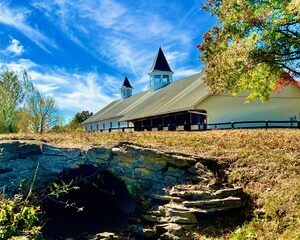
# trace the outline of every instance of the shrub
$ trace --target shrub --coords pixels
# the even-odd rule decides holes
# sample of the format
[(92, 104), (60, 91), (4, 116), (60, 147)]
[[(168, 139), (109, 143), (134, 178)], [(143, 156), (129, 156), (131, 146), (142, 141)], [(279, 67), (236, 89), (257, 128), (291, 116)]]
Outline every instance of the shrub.
[(22, 239), (22, 235), (26, 239), (27, 236), (30, 239), (39, 239), (41, 236), (41, 227), (42, 229), (40, 218), (41, 213), (39, 207), (35, 206), (29, 204), (25, 198), (21, 195), (15, 195), (11, 198), (7, 199), (0, 195), (0, 239)]

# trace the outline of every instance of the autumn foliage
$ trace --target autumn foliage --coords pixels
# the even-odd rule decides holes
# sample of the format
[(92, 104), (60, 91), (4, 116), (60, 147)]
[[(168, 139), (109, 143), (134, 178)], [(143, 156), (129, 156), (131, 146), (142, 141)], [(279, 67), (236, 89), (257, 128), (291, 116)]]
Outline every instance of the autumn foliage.
[(214, 92), (227, 91), (234, 94), (244, 91), (249, 92), (248, 100), (258, 98), (264, 101), (270, 99), (270, 93), (274, 91), (279, 91), (285, 86), (289, 84), (297, 85), (300, 78), (300, 0), (225, 0), (209, 0), (201, 7), (205, 10), (218, 17), (218, 25), (209, 30), (203, 37), (203, 42), (198, 47), (201, 53), (201, 59), (205, 64), (204, 70), (206, 74), (206, 83), (210, 85)]

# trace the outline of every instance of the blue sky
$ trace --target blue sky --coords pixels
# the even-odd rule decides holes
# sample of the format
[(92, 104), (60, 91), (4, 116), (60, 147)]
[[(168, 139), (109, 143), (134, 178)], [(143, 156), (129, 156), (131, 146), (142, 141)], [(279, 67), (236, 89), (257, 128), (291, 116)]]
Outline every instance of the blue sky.
[(125, 76), (129, 78), (134, 88), (134, 94), (147, 89), (149, 81), (148, 72), (158, 49), (161, 45), (171, 66), (175, 73), (173, 78), (178, 79), (192, 74), (201, 70), (201, 63), (198, 58), (199, 54), (196, 45), (202, 41), (203, 34), (217, 21), (207, 13), (201, 10), (200, 7), (204, 0), (157, 0), (153, 1), (143, 0), (6, 0), (0, 0), (0, 65), (6, 64), (12, 69), (18, 71), (23, 69), (27, 70), (31, 78), (44, 93), (55, 97), (58, 106), (67, 118), (82, 110), (87, 110), (95, 112), (113, 100), (119, 98), (119, 88)]

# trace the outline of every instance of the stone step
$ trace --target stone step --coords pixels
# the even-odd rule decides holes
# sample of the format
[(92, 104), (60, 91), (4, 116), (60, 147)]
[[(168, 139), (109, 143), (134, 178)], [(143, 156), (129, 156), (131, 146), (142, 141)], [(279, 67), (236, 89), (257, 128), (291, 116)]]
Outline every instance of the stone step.
[(149, 214), (146, 214), (142, 216), (145, 221), (153, 223), (160, 223), (160, 217)]
[(170, 204), (163, 206), (167, 209), (171, 209), (175, 210), (188, 212), (196, 214), (210, 214), (215, 213), (232, 209), (236, 208), (237, 207), (227, 206), (218, 207), (216, 206), (211, 206), (208, 208), (190, 207), (185, 207), (185, 206), (181, 204), (182, 205), (168, 205)]
[(154, 211), (148, 211), (147, 214), (153, 216), (160, 217), (165, 216), (165, 212), (157, 211), (158, 210)]
[(164, 239), (169, 240), (177, 240), (175, 239), (182, 240), (189, 240), (194, 239), (191, 235), (192, 228), (193, 229), (195, 229), (195, 225), (191, 224), (185, 224), (167, 223), (165, 224), (160, 224), (155, 226), (156, 231), (160, 233), (160, 235), (161, 235), (159, 239), (164, 240)]
[(163, 201), (167, 203), (168, 202), (181, 202), (185, 200), (183, 200), (179, 197), (172, 196), (168, 195), (157, 195), (155, 194), (151, 196), (153, 199)]
[(170, 195), (175, 197), (179, 197), (186, 200), (203, 200), (214, 199), (215, 197), (211, 192), (207, 191), (195, 190), (181, 191), (171, 190), (170, 193)]
[(215, 212), (213, 211), (214, 210), (210, 211), (210, 209), (205, 209), (189, 207), (185, 207), (185, 206), (181, 204), (182, 205), (168, 205), (170, 204), (163, 206), (167, 209), (171, 209), (180, 211), (185, 212), (187, 212), (195, 214), (206, 214), (212, 212)]
[(160, 217), (159, 217), (147, 214), (145, 215), (143, 215), (143, 219), (149, 222), (155, 223), (159, 223), (161, 224), (166, 223), (170, 223), (187, 224), (197, 224), (198, 222), (194, 214), (189, 217), (172, 216)]
[(229, 196), (237, 197), (243, 195), (243, 191), (242, 187), (239, 187), (235, 188), (229, 188), (217, 190), (217, 191), (213, 193), (214, 196), (218, 198), (222, 198), (231, 197)]
[(196, 218), (196, 217), (187, 218), (185, 217), (173, 216), (171, 217), (162, 217), (160, 218), (160, 222), (158, 223), (169, 223), (186, 224), (197, 224), (198, 222)]
[(189, 211), (183, 211), (176, 209), (167, 209), (166, 212), (165, 217), (179, 217), (193, 219), (195, 218), (195, 214), (193, 212)]
[(167, 204), (163, 206), (165, 209), (173, 209), (183, 211), (187, 211), (187, 212), (191, 210), (187, 207), (186, 207), (182, 204), (173, 204), (169, 203), (171, 204)]
[(210, 191), (210, 190), (207, 186), (206, 184), (180, 184), (182, 185), (177, 185), (173, 187), (169, 190), (166, 191), (167, 194), (171, 195), (170, 193), (177, 191)]
[(226, 208), (226, 210), (234, 208), (238, 208), (244, 205), (241, 199), (242, 198), (234, 197), (226, 197), (228, 198), (218, 199), (205, 200), (193, 201), (186, 201), (181, 204), (186, 207), (190, 207), (206, 209), (209, 208)]

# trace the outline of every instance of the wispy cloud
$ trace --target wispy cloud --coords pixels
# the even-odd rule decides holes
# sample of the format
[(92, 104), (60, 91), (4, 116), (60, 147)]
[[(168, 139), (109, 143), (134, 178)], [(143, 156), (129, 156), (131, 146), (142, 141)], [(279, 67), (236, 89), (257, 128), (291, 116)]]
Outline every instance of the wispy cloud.
[(56, 46), (55, 42), (47, 37), (39, 31), (37, 27), (33, 28), (28, 22), (27, 19), (30, 12), (28, 9), (22, 8), (13, 8), (9, 6), (6, 2), (0, 1), (0, 9), (1, 7), (0, 16), (0, 23), (10, 26), (16, 29), (22, 33), (38, 46), (47, 52), (51, 52), (48, 50), (48, 46), (56, 48)]
[(176, 79), (180, 79), (184, 77), (190, 76), (194, 74), (198, 73), (202, 70), (199, 68), (200, 69), (196, 68), (180, 68), (175, 71), (174, 78)]
[[(192, 34), (188, 34), (190, 29), (186, 25), (185, 29), (178, 29), (172, 20), (166, 18), (158, 12), (149, 11), (145, 6), (141, 6), (135, 9), (126, 2), (111, 0), (74, 0), (64, 1), (56, 0), (52, 1), (32, 0), (32, 5), (46, 15), (51, 21), (56, 23), (69, 39), (102, 61), (124, 73), (128, 72), (133, 75), (140, 83), (146, 74), (151, 65), (154, 56), (159, 46), (163, 45), (168, 50), (171, 63), (175, 68), (182, 63), (179, 60), (187, 57), (190, 51), (190, 47), (196, 47), (192, 43)], [(182, 25), (189, 15), (181, 22), (181, 23)]]

